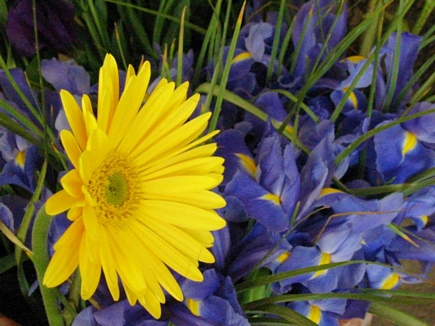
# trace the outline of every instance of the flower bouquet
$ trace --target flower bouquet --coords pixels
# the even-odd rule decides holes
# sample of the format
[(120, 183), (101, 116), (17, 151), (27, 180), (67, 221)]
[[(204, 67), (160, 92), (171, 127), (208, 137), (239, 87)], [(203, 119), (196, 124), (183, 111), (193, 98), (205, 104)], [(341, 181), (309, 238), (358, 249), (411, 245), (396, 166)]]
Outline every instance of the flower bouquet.
[[(434, 56), (424, 54), (433, 51), (435, 27), (426, 27), (435, 4), (430, 1), (373, 1), (352, 3), (340, 0), (280, 1), (218, 1), (73, 0), (69, 1), (5, 0), (0, 1), (1, 46), (0, 55), (0, 226), (2, 243), (0, 254), (0, 312), (8, 324), (45, 325), (367, 325), (373, 314), (401, 325), (427, 325), (426, 321), (398, 308), (396, 304), (427, 304), (434, 301), (429, 274), (435, 261), (435, 153)], [(402, 283), (422, 283), (429, 291), (404, 290)]]

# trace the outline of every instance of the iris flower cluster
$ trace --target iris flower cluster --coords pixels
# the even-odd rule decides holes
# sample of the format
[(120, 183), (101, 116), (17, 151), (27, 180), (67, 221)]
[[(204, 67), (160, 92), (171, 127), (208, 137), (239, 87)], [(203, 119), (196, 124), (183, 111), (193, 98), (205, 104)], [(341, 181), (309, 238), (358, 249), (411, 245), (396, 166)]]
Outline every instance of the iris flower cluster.
[[(57, 216), (51, 226), (48, 244), (52, 259), (42, 286), (62, 286), (63, 293), (69, 291), (71, 275), (78, 266), (82, 277), (82, 296), (91, 302), (76, 315), (71, 325), (249, 325), (249, 318), (261, 314), (262, 308), (271, 302), (280, 308), (289, 308), (318, 325), (334, 326), (345, 320), (365, 317), (370, 305), (367, 301), (350, 297), (371, 290), (394, 290), (404, 283), (423, 283), (435, 260), (435, 187), (428, 181), (435, 166), (435, 106), (428, 102), (412, 103), (413, 87), (409, 87), (422, 38), (407, 32), (391, 34), (386, 43), (372, 50), (371, 56), (354, 55), (341, 57), (312, 87), (305, 89), (310, 74), (346, 36), (347, 8), (329, 0), (310, 0), (301, 6), (293, 22), (289, 53), (294, 58), (289, 66), (281, 66), (271, 50), (277, 32), (280, 47), (289, 25), (277, 30), (277, 15), (260, 16), (254, 7), (247, 10), (248, 21), (240, 31), (233, 58), (229, 59), (230, 47), (223, 48), (224, 58), (232, 61), (226, 89), (266, 113), (266, 120), (227, 101), (222, 105), (217, 125), (220, 132), (203, 133), (210, 114), (199, 114), (203, 100), (198, 94), (186, 97), (191, 90), (186, 82), (177, 88), (165, 79), (150, 80), (149, 63), (144, 63), (137, 72), (131, 67), (122, 72), (109, 54), (100, 72), (99, 84), (91, 86), (88, 71), (71, 61), (41, 60), (41, 74), (49, 87), (41, 103), (20, 68), (0, 72), (0, 109), (18, 125), (22, 123), (6, 109), (13, 108), (42, 129), (51, 129), (54, 154), (69, 159), (64, 173), (49, 173), (37, 208), (47, 203), (47, 213)], [(11, 130), (0, 128), (0, 184), (30, 194), (37, 188), (37, 173), (42, 167), (44, 154), (41, 148)], [(0, 221), (15, 234), (29, 205), (27, 196), (7, 194), (1, 197)], [(11, 13), (8, 35), (13, 39), (24, 29), (12, 30), (16, 11), (30, 5), (23, 0)], [(36, 119), (22, 98), (43, 109), (48, 126)], [(212, 61), (201, 71), (202, 82), (211, 82), (217, 63)], [(421, 264), (421, 274), (409, 274), (400, 261), (411, 260)], [(246, 291), (242, 285), (263, 277), (274, 281)], [(306, 92), (300, 109), (288, 94)], [(193, 52), (189, 50), (182, 71), (192, 71)], [(302, 296), (311, 294), (320, 298), (307, 300)], [(275, 316), (265, 313), (264, 317), (274, 321)], [(18, 49), (27, 56), (30, 50)], [(192, 74), (185, 74), (184, 79), (192, 79)], [(31, 238), (24, 243), (31, 248)]]

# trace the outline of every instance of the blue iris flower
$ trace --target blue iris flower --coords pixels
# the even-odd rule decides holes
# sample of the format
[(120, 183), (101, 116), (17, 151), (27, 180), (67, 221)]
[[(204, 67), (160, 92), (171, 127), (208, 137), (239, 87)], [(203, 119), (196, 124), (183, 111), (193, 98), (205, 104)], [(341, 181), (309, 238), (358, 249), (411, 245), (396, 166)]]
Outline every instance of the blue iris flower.
[[(273, 272), (277, 273), (295, 270), (303, 268), (351, 260), (361, 247), (361, 238), (359, 234), (354, 232), (349, 224), (345, 224), (340, 227), (332, 228), (324, 232), (316, 242), (314, 246), (296, 246), (292, 248), (287, 257)], [(345, 267), (341, 267), (303, 274), (288, 278), (272, 285), (275, 293), (285, 293), (291, 290), (295, 283), (301, 283), (313, 293), (319, 293), (330, 292), (340, 287), (339, 284), (351, 288), (360, 282), (365, 272), (365, 267), (359, 264), (350, 269)], [(341, 281), (347, 277), (346, 283)]]
[(231, 278), (222, 276), (213, 269), (209, 269), (203, 272), (204, 277), (204, 281), (200, 283), (187, 280), (182, 284), (182, 289), (185, 295), (185, 304), (193, 314), (211, 325), (250, 325), (244, 315), (243, 311), (237, 300), (235, 290)]
[[(36, 15), (39, 44), (40, 49), (44, 49), (53, 50), (65, 54), (72, 54), (79, 41), (74, 20), (75, 12), (72, 4), (62, 0), (45, 0), (36, 2)], [(33, 11), (33, 0), (16, 0), (9, 10), (6, 26), (6, 33), (9, 41), (18, 55), (29, 57), (35, 55), (35, 41)]]
[[(353, 90), (350, 94), (342, 111), (343, 114), (348, 115), (355, 110), (365, 112), (367, 104), (366, 96), (358, 89), (365, 88), (371, 84), (373, 76), (373, 65), (370, 65), (368, 69), (365, 70), (355, 85)], [(336, 107), (337, 106), (365, 64), (367, 60), (363, 57), (359, 56), (352, 56), (354, 57), (349, 57), (343, 60), (346, 66), (346, 69), (348, 73), (348, 77), (336, 85), (330, 96)]]
[[(374, 136), (374, 147), (376, 154), (376, 168), (382, 178), (381, 182), (387, 183), (401, 183), (406, 181), (407, 179), (420, 172), (435, 167), (435, 152), (432, 146), (434, 140), (432, 131), (428, 131), (427, 123), (434, 121), (434, 115), (432, 114), (408, 123), (390, 127)], [(416, 105), (412, 112), (416, 113), (426, 110), (432, 106), (427, 103), (422, 103)], [(379, 126), (385, 125), (388, 121), (379, 124)], [(419, 128), (419, 124), (422, 124), (422, 128)]]
[[(345, 4), (342, 12), (339, 16), (334, 26), (333, 23), (336, 18), (335, 12), (337, 8), (336, 2), (329, 0), (311, 0), (304, 4), (297, 13), (293, 27), (292, 36), (293, 44), (295, 49), (300, 48), (295, 67), (294, 75), (297, 77), (303, 77), (309, 73), (309, 69), (320, 54), (321, 47), (326, 42), (327, 50), (331, 51), (341, 40), (345, 36), (347, 19), (347, 8)], [(327, 41), (325, 38), (329, 33), (331, 35)]]
[(40, 167), (42, 163), (42, 158), (36, 146), (31, 144), (22, 138), (3, 128), (0, 128), (0, 152), (5, 163), (0, 174), (0, 185), (11, 184), (16, 185), (30, 192), (34, 192), (36, 185), (35, 176), (36, 172)]
[[(336, 326), (340, 325), (339, 318), (345, 313), (348, 300), (344, 299), (324, 299), (320, 300), (295, 301), (286, 305), (299, 313), (303, 315), (315, 323), (320, 326)], [(300, 291), (302, 293), (310, 293), (310, 291), (302, 287)]]
[[(400, 41), (397, 33), (392, 33), (384, 46), (380, 49), (380, 54), (384, 56), (385, 70), (385, 87), (377, 87), (378, 90), (376, 96), (377, 108), (391, 112), (392, 107), (384, 107), (386, 103), (387, 95), (391, 91), (393, 95), (390, 105), (395, 105), (395, 109), (401, 109), (409, 100), (412, 93), (412, 89), (407, 92), (401, 102), (397, 103), (399, 94), (402, 91), (413, 76), (413, 67), (418, 55), (418, 51), (422, 41), (422, 37), (406, 32), (400, 34)], [(397, 78), (394, 82), (392, 80), (394, 73), (396, 61), (398, 61), (397, 69), (398, 73)], [(399, 47), (399, 53), (396, 49), (397, 42), (400, 42)], [(385, 89), (384, 93), (380, 92)], [(394, 86), (393, 90), (390, 89)]]
[[(224, 195), (238, 197), (242, 202), (249, 217), (252, 217), (272, 230), (278, 231), (282, 231), (288, 228), (291, 215), (293, 212), (299, 192), (300, 183), (299, 176), (297, 169), (292, 144), (287, 144), (283, 149), (282, 139), (277, 133), (273, 133), (269, 136), (264, 138), (259, 147), (257, 162), (250, 159), (251, 167), (249, 174), (242, 170), (238, 170), (230, 182), (226, 185)], [(241, 157), (236, 153), (232, 153), (234, 163), (234, 156), (243, 161), (247, 158)]]

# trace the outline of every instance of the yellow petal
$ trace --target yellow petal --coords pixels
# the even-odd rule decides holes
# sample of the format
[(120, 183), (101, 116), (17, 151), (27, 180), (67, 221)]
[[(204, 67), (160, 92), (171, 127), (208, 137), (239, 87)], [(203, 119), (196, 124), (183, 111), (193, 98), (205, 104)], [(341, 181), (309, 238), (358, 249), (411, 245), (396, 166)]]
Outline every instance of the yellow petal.
[(79, 265), (81, 277), (81, 295), (84, 300), (88, 300), (95, 292), (99, 283), (101, 274), (101, 264), (99, 261), (96, 263), (91, 260), (89, 256), (88, 251), (87, 237), (83, 235), (80, 247)]
[(167, 265), (186, 278), (196, 281), (202, 281), (203, 277), (197, 266), (197, 262), (190, 259), (172, 246), (168, 244), (143, 224), (137, 223), (135, 228), (132, 230), (136, 233), (143, 243), (146, 246)]
[(135, 119), (131, 125), (129, 130), (141, 130), (141, 132), (134, 132), (126, 134), (122, 146), (122, 150), (126, 152), (130, 152), (147, 137), (155, 124), (159, 126), (161, 125), (161, 117), (165, 114), (168, 109), (167, 103), (170, 101), (170, 95), (173, 91), (174, 87), (174, 83), (169, 83), (156, 90), (154, 90), (144, 105), (138, 113)]
[(153, 293), (149, 291), (148, 291), (143, 295), (138, 297), (138, 299), (141, 304), (155, 319), (159, 319), (161, 316), (161, 307), (160, 303)]
[(209, 157), (216, 151), (217, 147), (217, 143), (209, 143), (211, 144), (206, 144), (189, 150), (181, 153), (175, 156), (155, 164), (146, 171), (147, 175), (149, 175), (156, 172), (158, 176), (159, 171), (169, 167), (170, 168), (184, 162), (201, 158)]
[(100, 257), (102, 266), (108, 287), (113, 299), (118, 302), (120, 293), (118, 283), (118, 277), (116, 271), (115, 261), (112, 253), (111, 246), (108, 240), (105, 228), (103, 226), (101, 229), (102, 231), (100, 235)]
[(77, 204), (78, 202), (77, 198), (73, 197), (66, 192), (65, 190), (61, 190), (49, 198), (46, 203), (46, 210), (47, 214), (52, 215), (56, 215), (61, 213), (69, 209)]
[[(147, 247), (141, 244), (138, 256), (141, 261), (147, 261), (147, 263), (142, 265), (143, 266), (146, 280), (149, 289), (155, 293), (158, 298), (160, 293), (156, 288), (155, 290), (155, 284), (153, 285), (154, 282), (157, 282), (163, 286), (169, 294), (179, 301), (183, 301), (183, 294), (179, 285), (175, 279), (173, 274), (169, 271), (167, 266)], [(137, 237), (136, 231), (132, 230), (135, 237)], [(130, 227), (134, 226), (136, 224), (134, 222)], [(164, 302), (162, 297), (159, 301)], [(143, 242), (142, 240), (139, 241)]]
[(164, 168), (158, 170), (152, 173), (148, 169), (146, 172), (146, 176), (145, 180), (176, 176), (179, 175), (205, 175), (209, 173), (218, 173), (222, 174), (224, 170), (223, 163), (224, 159), (220, 157), (201, 157), (203, 158), (198, 158), (173, 164)]
[(75, 99), (69, 92), (65, 90), (61, 90), (60, 93), (61, 100), (63, 105), (68, 122), (80, 148), (83, 150), (86, 148), (87, 137), (82, 112), (77, 103)]
[(102, 130), (106, 132), (109, 130), (113, 115), (117, 105), (119, 97), (119, 74), (116, 61), (112, 55), (107, 54), (104, 61), (103, 65), (100, 70), (99, 77), (98, 94), (98, 112), (97, 117), (98, 125)]
[(83, 225), (79, 219), (71, 225), (65, 232), (56, 244), (55, 247), (55, 253), (50, 261), (43, 279), (43, 284), (48, 287), (55, 287), (67, 280), (77, 267), (79, 263), (79, 252), (77, 249), (80, 245), (83, 229)]
[(193, 259), (208, 263), (212, 263), (215, 261), (213, 256), (203, 245), (179, 228), (172, 225), (166, 223), (158, 222), (149, 219), (145, 221), (139, 221), (146, 226), (162, 239), (175, 248), (181, 252), (193, 258)]
[[(188, 82), (184, 82), (184, 83), (177, 87), (172, 93), (170, 97), (170, 101), (167, 104), (167, 106), (177, 110), (175, 111), (171, 110), (167, 110), (173, 115), (179, 111), (179, 106), (183, 104), (186, 101), (187, 97), (187, 93), (189, 88), (189, 84)], [(187, 117), (183, 120), (186, 121), (188, 117), (189, 118), (192, 113), (192, 111), (189, 115), (187, 112)], [(168, 116), (167, 114), (165, 117)], [(195, 94), (198, 95), (200, 94)]]
[(222, 197), (215, 193), (205, 189), (210, 189), (215, 187), (219, 184), (221, 180), (216, 180), (215, 178), (206, 176), (176, 176), (144, 182), (142, 190), (145, 197), (149, 200), (158, 200), (171, 201), (188, 204), (208, 209), (215, 209), (224, 207), (226, 203)]
[(62, 130), (60, 133), (60, 137), (64, 148), (66, 153), (72, 164), (75, 168), (78, 168), (78, 164), (79, 158), (82, 152), (78, 143), (76, 139), (72, 133), (68, 130)]
[[(152, 137), (158, 138), (162, 135), (166, 135), (182, 125), (189, 119), (196, 107), (199, 100), (199, 93), (186, 100), (188, 88), (188, 83), (183, 84), (174, 90), (173, 88), (174, 84), (173, 83), (169, 83), (151, 95), (150, 98), (143, 107), (144, 113), (147, 109), (152, 118), (153, 119), (147, 121), (147, 138)], [(167, 101), (162, 102), (160, 98), (169, 99)], [(156, 105), (161, 106), (156, 113)]]
[(127, 297), (127, 299), (130, 305), (133, 306), (136, 304), (137, 300), (137, 294), (128, 287), (128, 285), (124, 285), (124, 289)]
[(77, 207), (73, 207), (68, 211), (67, 216), (67, 218), (72, 221), (74, 221), (78, 219), (78, 218), (82, 216), (83, 208), (84, 207), (80, 207), (76, 206)]
[(199, 136), (204, 130), (210, 117), (210, 114), (204, 114), (188, 122), (170, 134), (160, 139), (159, 141), (151, 143), (146, 138), (132, 150), (131, 155), (135, 160), (145, 168), (149, 165), (152, 166), (154, 162), (157, 158), (174, 157), (173, 153), (187, 145)]
[(96, 214), (94, 209), (95, 208), (88, 204), (84, 206), (83, 211), (83, 220), (85, 227), (86, 231), (88, 232), (90, 236), (93, 241), (97, 241), (99, 237), (101, 227), (96, 215)]
[(128, 131), (131, 131), (131, 126), (138, 112), (145, 95), (146, 89), (147, 89), (150, 77), (150, 66), (149, 62), (145, 62), (140, 71), (137, 77), (133, 75), (126, 85), (113, 118), (109, 133), (109, 137), (114, 146), (118, 146), (117, 145)]
[(97, 169), (106, 157), (107, 153), (111, 151), (111, 147), (107, 137), (105, 133), (100, 129), (96, 129), (91, 135), (88, 142), (88, 147), (86, 151), (84, 151), (79, 160), (79, 165), (80, 173), (83, 183), (87, 185), (91, 177), (93, 172)]
[(129, 230), (113, 230), (109, 227), (107, 234), (108, 239), (111, 246), (114, 259), (116, 262), (116, 269), (121, 279), (122, 283), (127, 285), (132, 291), (139, 295), (145, 293), (146, 285), (140, 264), (146, 263), (137, 259), (137, 255), (134, 254), (139, 244), (135, 242), (135, 237), (132, 237)]
[(83, 95), (82, 99), (82, 103), (83, 115), (85, 125), (86, 133), (88, 137), (91, 135), (94, 130), (98, 128), (97, 121), (94, 115), (91, 102), (89, 97), (87, 95)]
[(156, 179), (147, 181), (143, 183), (143, 187), (142, 191), (146, 194), (168, 193), (191, 192), (208, 189), (213, 189), (219, 184), (214, 177), (211, 177), (207, 175), (200, 175), (190, 176), (180, 175), (178, 176), (174, 176), (163, 178)]
[(212, 232), (204, 230), (188, 229), (180, 227), (177, 227), (181, 230), (182, 230), (187, 234), (188, 234), (202, 244), (207, 248), (211, 248), (213, 246), (214, 242), (214, 237), (212, 233)]
[(64, 190), (70, 195), (78, 199), (83, 199), (83, 194), (81, 190), (82, 183), (79, 171), (76, 169), (72, 169), (74, 170), (71, 170), (62, 177), (60, 181)]
[(205, 230), (217, 230), (222, 228), (226, 225), (225, 221), (214, 211), (204, 209), (190, 205), (180, 203), (155, 200), (146, 200), (140, 208), (141, 212), (145, 216), (168, 223), (186, 228)]

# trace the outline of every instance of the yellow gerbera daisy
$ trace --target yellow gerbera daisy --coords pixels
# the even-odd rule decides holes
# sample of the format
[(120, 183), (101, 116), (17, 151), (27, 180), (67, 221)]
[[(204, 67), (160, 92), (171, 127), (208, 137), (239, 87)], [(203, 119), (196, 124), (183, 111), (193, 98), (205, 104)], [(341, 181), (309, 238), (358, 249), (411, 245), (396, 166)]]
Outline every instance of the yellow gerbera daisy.
[(199, 262), (213, 263), (214, 258), (207, 248), (211, 247), (214, 239), (210, 231), (224, 227), (225, 221), (213, 210), (225, 206), (223, 198), (211, 191), (222, 181), (223, 159), (212, 156), (216, 149), (216, 143), (203, 144), (217, 133), (215, 132), (202, 136), (211, 114), (207, 113), (186, 122), (198, 104), (199, 98), (198, 93), (187, 99), (188, 84), (184, 83), (176, 89), (173, 83), (163, 79), (150, 94), (146, 95), (150, 77), (150, 64), (145, 62), (136, 75), (131, 65), (127, 71), (124, 91), (119, 98), (119, 76), (116, 62), (112, 55), (107, 55), (99, 74), (98, 109), (95, 117), (89, 96), (83, 95), (81, 109), (71, 94), (62, 90), (60, 95), (71, 130), (64, 130), (59, 134), (66, 153), (74, 167), (61, 180), (63, 189), (47, 200), (46, 209), (48, 214), (55, 215), (68, 210), (67, 216), (73, 223), (54, 246), (55, 253), (49, 264), (43, 282), (47, 287), (54, 287), (66, 281), (78, 266), (82, 279), (81, 294), (84, 299), (88, 299), (94, 294), (103, 271), (111, 294), (115, 300), (119, 300), (118, 280), (123, 284), (128, 300), (132, 305), (139, 301), (154, 317), (159, 318), (161, 313), (160, 304), (165, 302), (164, 289), (179, 301), (183, 299), (182, 291), (168, 267), (192, 281), (202, 281), (203, 277), (198, 267)]

